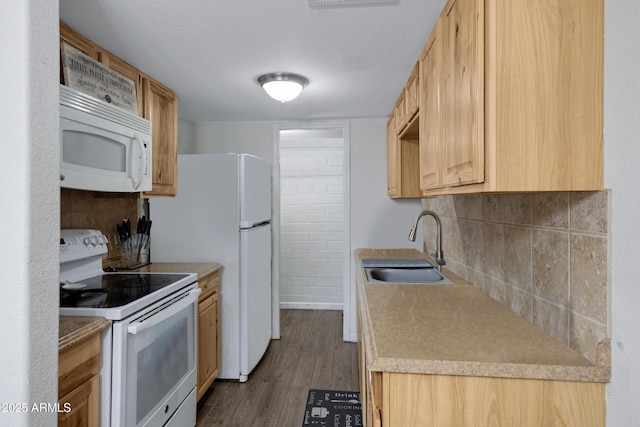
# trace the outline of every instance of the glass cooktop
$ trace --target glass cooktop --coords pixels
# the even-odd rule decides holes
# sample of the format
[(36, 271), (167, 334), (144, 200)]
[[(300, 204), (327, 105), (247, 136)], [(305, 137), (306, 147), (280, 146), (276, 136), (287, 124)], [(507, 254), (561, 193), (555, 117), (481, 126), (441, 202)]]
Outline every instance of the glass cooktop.
[(179, 274), (115, 273), (113, 274), (106, 274), (85, 279), (75, 283), (61, 283), (60, 292), (60, 307), (110, 308), (122, 306), (152, 293), (175, 282), (187, 277), (187, 274)]

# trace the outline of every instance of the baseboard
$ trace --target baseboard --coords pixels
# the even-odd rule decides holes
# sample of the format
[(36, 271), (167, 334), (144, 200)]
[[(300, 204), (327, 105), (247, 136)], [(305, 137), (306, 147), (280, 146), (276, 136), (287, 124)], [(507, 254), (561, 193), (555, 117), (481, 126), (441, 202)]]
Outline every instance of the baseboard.
[(327, 303), (305, 303), (297, 302), (299, 303), (289, 302), (280, 302), (280, 309), (296, 309), (319, 310), (343, 310), (343, 304)]

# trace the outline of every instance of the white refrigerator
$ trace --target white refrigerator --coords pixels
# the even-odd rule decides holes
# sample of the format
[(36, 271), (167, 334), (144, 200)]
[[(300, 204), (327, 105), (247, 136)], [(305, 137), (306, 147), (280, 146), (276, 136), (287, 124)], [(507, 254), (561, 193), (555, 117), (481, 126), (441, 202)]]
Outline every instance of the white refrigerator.
[(149, 216), (152, 221), (150, 258), (152, 262), (217, 262), (222, 264), (219, 301), (220, 312), (221, 350), (219, 378), (247, 381), (249, 374), (264, 355), (272, 335), (271, 255), (272, 251), (271, 218), (271, 163), (249, 154), (194, 154), (178, 156), (178, 195), (174, 198), (150, 198)]

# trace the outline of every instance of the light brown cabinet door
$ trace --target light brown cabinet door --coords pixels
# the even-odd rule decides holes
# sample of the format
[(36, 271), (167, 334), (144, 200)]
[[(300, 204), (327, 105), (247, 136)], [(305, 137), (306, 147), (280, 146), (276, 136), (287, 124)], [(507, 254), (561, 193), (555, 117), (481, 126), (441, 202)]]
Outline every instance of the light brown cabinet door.
[(420, 63), (420, 78), (421, 104), (420, 108), (421, 112), (419, 137), (420, 143), (420, 190), (426, 190), (441, 187), (440, 173), (441, 157), (439, 144), (441, 128), (440, 123), (440, 104), (439, 47), (440, 38), (438, 33), (440, 26), (438, 21), (426, 45)]
[[(58, 427), (75, 427), (79, 426), (94, 427), (98, 427), (100, 423), (99, 419), (100, 411), (100, 393), (99, 389), (100, 375), (95, 375), (81, 385), (59, 400), (59, 404), (61, 411), (58, 416)], [(70, 412), (63, 412), (68, 408)]]
[(400, 176), (398, 151), (399, 143), (396, 127), (395, 115), (393, 113), (388, 120), (387, 125), (387, 150), (388, 184), (388, 196), (392, 198), (399, 197), (400, 195)]
[(417, 62), (409, 76), (406, 86), (405, 102), (406, 106), (406, 121), (409, 122), (415, 115), (419, 111), (420, 93), (419, 87), (420, 83), (419, 63)]
[(199, 400), (202, 396), (212, 384), (219, 371), (218, 334), (218, 292), (201, 301), (198, 306), (198, 359), (197, 382), (197, 399)]
[(147, 196), (175, 196), (177, 192), (177, 147), (178, 103), (176, 94), (172, 91), (155, 81), (147, 77), (143, 77), (142, 81), (143, 85), (144, 118), (152, 122), (152, 149), (153, 187), (152, 191), (143, 193)]
[(88, 39), (81, 35), (71, 28), (62, 22), (60, 22), (60, 41), (65, 43), (77, 49), (86, 55), (96, 60), (100, 61), (100, 51), (96, 45)]
[(142, 90), (142, 74), (135, 68), (116, 56), (104, 51), (101, 56), (102, 58), (101, 62), (106, 66), (115, 71), (132, 80), (135, 84), (137, 108), (138, 110), (138, 115), (142, 117), (144, 112)]
[(484, 8), (484, 0), (453, 0), (448, 3), (443, 15), (442, 52), (443, 70), (442, 76), (443, 93), (441, 122), (444, 127), (442, 146), (443, 150), (443, 185), (452, 186), (483, 182), (484, 176)]

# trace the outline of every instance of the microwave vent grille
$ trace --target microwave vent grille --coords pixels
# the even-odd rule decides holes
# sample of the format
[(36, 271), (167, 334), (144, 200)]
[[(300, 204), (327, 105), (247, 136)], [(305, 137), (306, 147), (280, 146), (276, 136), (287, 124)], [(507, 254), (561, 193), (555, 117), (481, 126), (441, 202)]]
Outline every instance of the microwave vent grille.
[(109, 104), (102, 100), (60, 84), (60, 104), (72, 108), (115, 122), (119, 123), (127, 127), (149, 134), (151, 133), (151, 123), (147, 120), (140, 117), (114, 105)]

